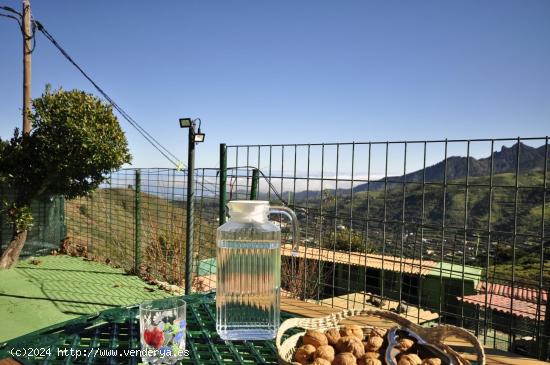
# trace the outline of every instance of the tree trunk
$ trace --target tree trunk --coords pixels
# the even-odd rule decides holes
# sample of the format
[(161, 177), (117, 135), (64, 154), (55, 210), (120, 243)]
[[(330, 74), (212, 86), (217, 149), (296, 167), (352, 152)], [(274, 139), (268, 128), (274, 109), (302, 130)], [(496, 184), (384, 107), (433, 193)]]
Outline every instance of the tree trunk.
[(21, 251), (26, 241), (28, 230), (18, 232), (14, 228), (14, 232), (11, 240), (8, 246), (1, 256), (0, 261), (0, 269), (4, 269), (11, 268), (17, 264)]

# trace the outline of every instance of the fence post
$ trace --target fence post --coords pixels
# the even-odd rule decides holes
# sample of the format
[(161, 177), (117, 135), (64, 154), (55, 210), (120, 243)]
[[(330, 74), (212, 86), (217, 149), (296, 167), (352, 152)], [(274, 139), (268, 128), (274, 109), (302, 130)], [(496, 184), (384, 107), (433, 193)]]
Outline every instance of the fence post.
[(141, 195), (140, 191), (141, 189), (141, 185), (140, 170), (136, 168), (135, 175), (135, 196), (134, 215), (135, 225), (134, 256), (134, 273), (139, 275), (140, 257), (140, 252), (141, 230), (141, 209), (140, 205), (141, 201)]
[(259, 170), (257, 169), (253, 169), (252, 177), (252, 181), (250, 195), (250, 200), (257, 200), (258, 196), (259, 176)]
[(225, 224), (226, 215), (225, 211), (226, 201), (227, 167), (227, 151), (226, 144), (222, 143), (220, 146), (220, 170), (219, 189), (220, 193), (219, 198), (219, 225)]
[(185, 269), (185, 294), (188, 295), (192, 293), (193, 257), (194, 229), (194, 198), (195, 200), (194, 190), (195, 150), (194, 129), (189, 127), (188, 144), (187, 183), (186, 226), (186, 238), (187, 242), (186, 246)]
[(60, 204), (59, 208), (60, 214), (59, 218), (60, 224), (60, 239), (62, 240), (66, 238), (67, 234), (66, 220), (65, 209), (65, 197), (62, 195), (58, 197)]

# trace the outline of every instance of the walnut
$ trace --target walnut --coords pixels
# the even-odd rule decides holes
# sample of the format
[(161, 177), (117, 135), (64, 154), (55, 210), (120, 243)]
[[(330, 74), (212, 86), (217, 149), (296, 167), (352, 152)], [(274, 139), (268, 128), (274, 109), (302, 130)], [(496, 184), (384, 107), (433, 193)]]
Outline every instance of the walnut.
[(399, 360), (397, 365), (421, 365), (422, 361), (418, 355), (414, 354), (406, 354), (401, 356)]
[(338, 329), (333, 328), (326, 331), (325, 334), (327, 338), (328, 342), (328, 344), (332, 346), (336, 346), (337, 343), (341, 336), (340, 337), (340, 333)]
[(361, 340), (363, 340), (364, 336), (363, 330), (362, 330), (360, 326), (356, 325), (347, 325), (340, 328), (340, 335), (343, 336), (354, 336), (360, 339)]
[(305, 365), (313, 358), (313, 354), (314, 354), (316, 350), (314, 346), (309, 344), (306, 344), (297, 349), (294, 355), (294, 361), (298, 362), (303, 365)]
[(397, 348), (401, 350), (402, 351), (407, 351), (414, 345), (414, 341), (410, 339), (406, 338), (403, 338), (399, 339)]
[(423, 360), (421, 365), (441, 365), (442, 363), (441, 359), (437, 358), (428, 358)]
[(377, 352), (382, 346), (384, 341), (382, 337), (378, 336), (371, 336), (364, 344), (365, 351), (370, 352)]
[(332, 365), (357, 365), (357, 363), (356, 359), (351, 352), (343, 352), (336, 355)]
[(338, 352), (350, 352), (357, 358), (363, 356), (365, 352), (364, 346), (361, 341), (357, 337), (353, 336), (342, 336), (338, 342), (337, 346)]
[(369, 336), (369, 337), (373, 337), (375, 336), (382, 337), (382, 338), (386, 336), (387, 332), (387, 329), (380, 328), (376, 327), (375, 327), (370, 331)]
[(307, 330), (302, 340), (303, 344), (310, 344), (314, 346), (316, 348), (323, 345), (327, 345), (328, 343), (327, 337), (322, 333), (318, 331), (314, 330)]
[(382, 365), (382, 362), (378, 358), (368, 357), (365, 355), (363, 356), (357, 360), (357, 364), (360, 365)]
[(349, 343), (354, 343), (356, 342), (361, 343), (361, 342), (357, 337), (353, 336), (343, 336), (345, 337), (340, 337), (335, 347), (335, 348), (337, 351), (338, 352), (350, 352), (348, 351), (347, 351), (343, 348)]
[(331, 362), (325, 359), (321, 358), (317, 358), (309, 365), (331, 365)]
[(364, 358), (365, 357), (373, 358), (375, 359), (379, 359), (380, 357), (380, 353), (378, 352), (374, 352), (370, 351), (372, 352), (365, 352)]
[(323, 346), (319, 346), (315, 352), (314, 357), (316, 359), (321, 358), (327, 360), (331, 363), (334, 359), (335, 355), (335, 350), (332, 346), (328, 345), (321, 345)]

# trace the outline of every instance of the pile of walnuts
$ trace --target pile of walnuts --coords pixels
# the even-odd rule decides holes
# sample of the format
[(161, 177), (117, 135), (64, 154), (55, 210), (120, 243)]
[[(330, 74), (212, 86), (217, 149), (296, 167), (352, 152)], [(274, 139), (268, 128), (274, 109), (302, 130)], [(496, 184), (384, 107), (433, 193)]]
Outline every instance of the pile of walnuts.
[[(294, 354), (293, 360), (303, 365), (380, 365), (384, 364), (384, 354), (387, 347), (387, 341), (385, 340), (386, 330), (379, 328), (372, 329), (368, 335), (364, 334), (362, 328), (356, 325), (349, 325), (336, 329), (330, 329), (324, 332), (308, 329), (302, 338), (302, 346), (298, 348)], [(397, 346), (401, 352), (398, 358), (398, 365), (441, 365), (441, 360), (437, 358), (421, 359), (416, 353), (408, 352), (414, 344), (412, 340), (404, 338), (399, 340)]]

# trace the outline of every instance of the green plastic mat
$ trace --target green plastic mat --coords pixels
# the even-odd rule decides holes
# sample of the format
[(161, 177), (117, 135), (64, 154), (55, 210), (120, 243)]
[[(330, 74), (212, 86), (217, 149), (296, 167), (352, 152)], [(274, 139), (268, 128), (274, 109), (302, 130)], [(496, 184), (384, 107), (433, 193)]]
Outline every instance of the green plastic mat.
[[(125, 350), (140, 350), (140, 336), (138, 314), (139, 306), (131, 306), (107, 310), (95, 315), (85, 316), (31, 333), (0, 345), (0, 359), (10, 357), (24, 364), (137, 364), (141, 362), (141, 358), (124, 355)], [(215, 300), (214, 293), (182, 297), (187, 303), (187, 347), (191, 356), (183, 360), (181, 364), (277, 364), (277, 353), (274, 341), (225, 341), (220, 339), (215, 329)], [(283, 320), (294, 316), (284, 312), (280, 314)]]
[[(140, 333), (138, 316), (139, 306), (135, 305), (107, 310), (97, 314), (84, 316), (28, 334), (5, 343), (0, 343), (0, 359), (12, 358), (24, 364), (139, 364), (142, 358), (125, 356), (128, 350), (140, 350)], [(274, 341), (223, 341), (217, 334), (215, 328), (215, 294), (197, 294), (183, 297), (187, 304), (187, 330), (186, 347), (190, 355), (177, 364), (277, 364), (277, 352)], [(295, 316), (281, 311), (281, 321)], [(284, 338), (298, 332), (296, 328), (287, 332)], [(476, 361), (471, 365), (477, 365)]]

